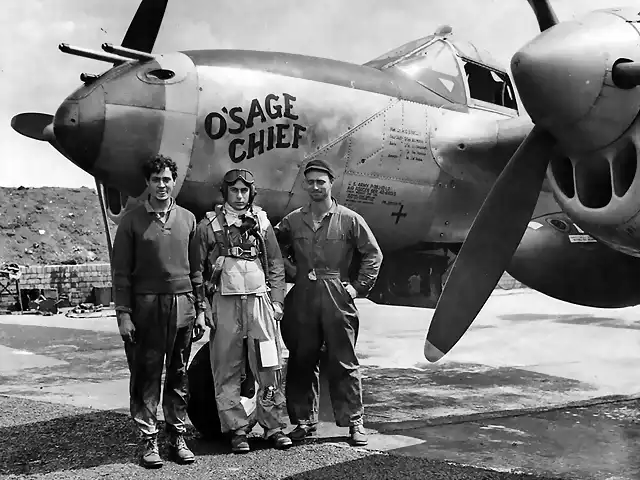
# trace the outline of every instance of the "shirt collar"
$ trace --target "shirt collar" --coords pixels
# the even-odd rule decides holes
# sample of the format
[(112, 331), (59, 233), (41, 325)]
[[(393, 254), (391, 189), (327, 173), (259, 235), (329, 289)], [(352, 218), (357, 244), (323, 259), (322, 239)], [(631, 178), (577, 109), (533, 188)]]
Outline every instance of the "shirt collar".
[(255, 218), (255, 213), (250, 205), (246, 210), (242, 211), (238, 211), (234, 209), (226, 203), (218, 206), (220, 212), (224, 217), (227, 225), (235, 225), (239, 227), (241, 226), (242, 222), (239, 215), (244, 215), (250, 218)]
[[(328, 211), (325, 215), (331, 215), (337, 212), (338, 204), (336, 200), (332, 196), (332, 205)], [(311, 210), (311, 202), (302, 207), (301, 209), (302, 213), (306, 214), (310, 214)]]
[[(150, 196), (148, 196), (145, 200), (144, 204), (146, 209), (148, 213), (159, 213), (153, 207), (150, 202)], [(165, 210), (161, 210), (159, 211), (166, 212), (176, 209), (175, 208), (175, 201), (172, 196), (171, 198), (170, 196), (170, 202), (168, 208)]]

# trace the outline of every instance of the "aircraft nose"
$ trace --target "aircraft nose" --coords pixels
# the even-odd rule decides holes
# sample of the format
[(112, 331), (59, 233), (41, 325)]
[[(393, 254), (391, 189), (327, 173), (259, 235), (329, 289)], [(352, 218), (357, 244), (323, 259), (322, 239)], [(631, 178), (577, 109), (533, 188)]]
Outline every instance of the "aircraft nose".
[(104, 132), (105, 118), (105, 103), (103, 90), (100, 86), (87, 92), (82, 89), (66, 99), (59, 107), (54, 117), (53, 128), (56, 139), (71, 161), (89, 174), (94, 175), (94, 166), (99, 155)]
[(586, 116), (597, 99), (602, 88), (606, 67), (605, 51), (599, 43), (599, 48), (593, 48), (593, 32), (576, 22), (560, 23), (541, 34), (514, 55), (511, 62), (511, 70), (523, 104), (535, 122), (550, 129), (575, 123)]

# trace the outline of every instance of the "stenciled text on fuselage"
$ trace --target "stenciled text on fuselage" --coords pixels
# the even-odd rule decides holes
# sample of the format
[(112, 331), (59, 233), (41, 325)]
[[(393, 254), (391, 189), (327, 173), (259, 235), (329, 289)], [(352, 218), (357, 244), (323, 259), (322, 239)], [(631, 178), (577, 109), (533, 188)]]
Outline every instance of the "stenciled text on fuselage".
[(248, 112), (244, 112), (242, 107), (237, 106), (230, 109), (222, 108), (220, 112), (211, 112), (206, 116), (204, 125), (207, 135), (213, 140), (221, 139), (225, 134), (240, 135), (246, 130), (273, 120), (284, 119), (279, 123), (251, 132), (247, 138), (235, 137), (229, 144), (228, 157), (235, 163), (260, 155), (275, 148), (298, 148), (303, 133), (307, 129), (302, 125), (285, 121), (289, 120), (293, 121), (298, 120), (299, 116), (293, 112), (296, 97), (283, 92), (282, 97), (274, 94), (268, 94), (262, 103), (257, 97), (252, 100)]

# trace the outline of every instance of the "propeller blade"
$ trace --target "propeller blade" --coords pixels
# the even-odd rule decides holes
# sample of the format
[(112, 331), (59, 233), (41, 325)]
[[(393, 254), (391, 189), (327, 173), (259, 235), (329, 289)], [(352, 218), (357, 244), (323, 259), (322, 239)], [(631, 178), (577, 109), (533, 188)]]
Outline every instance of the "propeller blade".
[(30, 138), (42, 141), (50, 141), (52, 137), (50, 135), (49, 131), (44, 131), (48, 126), (52, 124), (54, 118), (52, 115), (40, 113), (22, 113), (13, 117), (11, 121), (12, 128), (19, 133)]
[(553, 9), (550, 4), (549, 0), (528, 0), (537, 18), (539, 26), (542, 32), (558, 23), (558, 19)]
[(619, 88), (626, 89), (630, 89), (640, 85), (640, 62), (626, 62), (620, 61), (613, 66), (612, 73), (612, 79), (615, 85)]
[(123, 47), (144, 52), (151, 52), (155, 43), (165, 12), (168, 0), (142, 0), (140, 5), (125, 35), (122, 45)]
[(504, 272), (517, 248), (535, 208), (555, 141), (547, 131), (536, 126), (515, 153), (497, 180), (476, 217), (454, 264), (453, 268), (437, 305), (424, 346), (424, 355), (431, 362), (437, 361), (456, 344), (469, 327), (489, 297)]

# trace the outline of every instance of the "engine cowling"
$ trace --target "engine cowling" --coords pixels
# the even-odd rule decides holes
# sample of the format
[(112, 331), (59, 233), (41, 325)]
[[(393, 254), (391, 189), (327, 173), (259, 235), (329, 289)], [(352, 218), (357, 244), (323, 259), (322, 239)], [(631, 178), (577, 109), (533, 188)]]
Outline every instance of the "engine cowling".
[(637, 281), (640, 275), (640, 258), (628, 256), (597, 241), (576, 226), (565, 213), (555, 213), (536, 218), (531, 221), (512, 259), (508, 272), (519, 281), (532, 288), (557, 299), (586, 306), (605, 308), (618, 308), (640, 304), (640, 292)]
[(603, 243), (629, 255), (640, 256), (640, 175), (638, 175), (638, 152), (640, 152), (640, 121), (637, 119), (629, 130), (615, 142), (607, 147), (589, 154), (556, 157), (552, 159), (547, 174), (550, 186), (558, 203), (567, 214), (584, 229)]
[(638, 172), (638, 153), (640, 149), (640, 88), (620, 82), (617, 66), (640, 60), (640, 14), (637, 9), (618, 8), (593, 12), (579, 19), (558, 24), (548, 29), (521, 49), (512, 59), (512, 72), (523, 103), (535, 124), (551, 133), (559, 145), (547, 173), (550, 185), (559, 204), (572, 220), (603, 243), (630, 255), (640, 256), (640, 176)]

